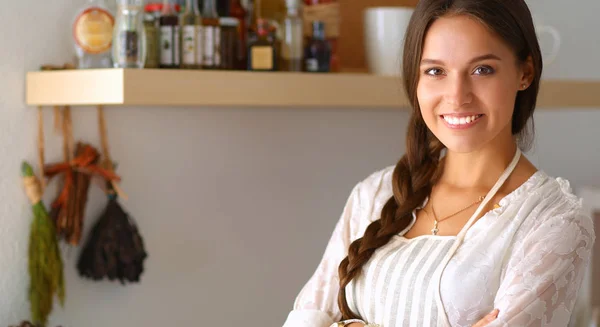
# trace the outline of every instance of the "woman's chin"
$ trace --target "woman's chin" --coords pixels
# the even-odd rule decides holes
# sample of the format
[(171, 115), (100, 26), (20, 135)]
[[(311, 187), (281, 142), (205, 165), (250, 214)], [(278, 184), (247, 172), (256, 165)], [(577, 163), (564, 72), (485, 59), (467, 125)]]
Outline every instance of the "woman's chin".
[(459, 140), (454, 138), (451, 140), (440, 140), (445, 146), (449, 152), (460, 153), (469, 153), (474, 152), (482, 148), (482, 144), (481, 140), (470, 140), (463, 138)]

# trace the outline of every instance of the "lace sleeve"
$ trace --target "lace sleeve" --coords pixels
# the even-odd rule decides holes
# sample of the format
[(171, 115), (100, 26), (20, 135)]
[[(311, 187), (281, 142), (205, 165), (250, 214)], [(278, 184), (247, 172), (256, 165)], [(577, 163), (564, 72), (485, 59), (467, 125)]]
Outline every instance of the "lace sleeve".
[(590, 261), (591, 251), (595, 237), (591, 218), (586, 216), (577, 208), (564, 213), (555, 212), (535, 220), (535, 225), (524, 237), (517, 237), (495, 300), (495, 307), (500, 310), (498, 318), (487, 326), (491, 327), (504, 326), (537, 326), (564, 327), (568, 325), (571, 314), (586, 268)]
[(297, 296), (293, 307), (283, 327), (327, 327), (342, 317), (337, 304), (339, 285), (338, 268), (341, 261), (346, 255), (359, 220), (359, 211), (360, 207), (359, 200), (359, 183), (353, 189), (344, 207), (341, 217), (337, 223), (320, 262), (316, 270)]

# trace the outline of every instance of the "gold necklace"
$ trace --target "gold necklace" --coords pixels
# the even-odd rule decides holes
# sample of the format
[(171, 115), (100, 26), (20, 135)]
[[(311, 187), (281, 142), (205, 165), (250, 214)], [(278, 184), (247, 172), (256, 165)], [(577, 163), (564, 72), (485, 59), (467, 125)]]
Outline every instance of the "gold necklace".
[(464, 208), (458, 211), (439, 220), (438, 220), (433, 206), (433, 202), (431, 202), (431, 207), (432, 213), (434, 220), (434, 225), (432, 231), (431, 229), (432, 235), (436, 235), (439, 231), (438, 227), (438, 223), (454, 216), (462, 212), (476, 204), (482, 202), (485, 197), (486, 196), (480, 196), (477, 201), (476, 201)]

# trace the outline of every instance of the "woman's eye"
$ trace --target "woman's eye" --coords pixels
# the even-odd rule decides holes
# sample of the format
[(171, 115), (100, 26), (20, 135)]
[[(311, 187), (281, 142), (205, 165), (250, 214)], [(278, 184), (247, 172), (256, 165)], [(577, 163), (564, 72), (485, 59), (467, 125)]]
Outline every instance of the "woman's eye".
[(488, 66), (480, 66), (476, 68), (474, 73), (477, 75), (489, 75), (494, 73), (494, 69)]
[(443, 71), (441, 69), (437, 68), (432, 68), (425, 70), (425, 72), (426, 75), (434, 76), (438, 76), (443, 74)]

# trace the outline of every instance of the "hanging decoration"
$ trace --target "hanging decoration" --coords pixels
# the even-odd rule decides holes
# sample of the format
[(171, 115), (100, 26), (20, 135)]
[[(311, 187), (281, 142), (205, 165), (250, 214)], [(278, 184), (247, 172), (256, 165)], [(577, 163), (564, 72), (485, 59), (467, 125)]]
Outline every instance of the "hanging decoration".
[(90, 144), (78, 142), (74, 147), (72, 133), (71, 113), (69, 107), (65, 107), (62, 112), (62, 125), (64, 162), (46, 165), (44, 169), (45, 175), (50, 179), (59, 174), (63, 174), (64, 178), (61, 192), (53, 203), (50, 215), (55, 222), (57, 234), (69, 244), (74, 246), (79, 245), (82, 235), (84, 215), (91, 179), (95, 175), (101, 176), (104, 180), (117, 181), (121, 179), (112, 172), (97, 165), (100, 158), (99, 152)]
[(29, 256), (28, 263), (30, 279), (29, 293), (30, 309), (33, 322), (42, 327), (46, 326), (48, 317), (53, 307), (54, 294), (58, 296), (61, 306), (64, 306), (65, 293), (63, 271), (63, 264), (53, 223), (42, 201), (41, 185), (38, 178), (34, 175), (32, 167), (25, 161), (22, 166), (22, 176), (26, 192), (31, 203), (34, 216), (30, 229), (29, 242)]
[(63, 263), (59, 247), (54, 224), (50, 217), (42, 200), (42, 196), (45, 189), (45, 182), (43, 176), (44, 148), (44, 135), (42, 110), (40, 106), (38, 113), (38, 157), (42, 178), (38, 178), (34, 173), (33, 169), (29, 163), (23, 162), (21, 172), (23, 182), (27, 196), (32, 205), (33, 217), (30, 227), (28, 250), (28, 269), (30, 280), (28, 290), (28, 299), (30, 303), (30, 313), (32, 321), (36, 326), (45, 327), (49, 316), (53, 308), (55, 294), (58, 298), (61, 306), (64, 306), (65, 292), (63, 269)]
[[(101, 280), (105, 278), (111, 281), (118, 280), (123, 284), (127, 282), (139, 282), (144, 269), (144, 261), (148, 255), (144, 248), (144, 241), (133, 218), (122, 208), (118, 201), (119, 197), (127, 198), (114, 180), (106, 179), (106, 191), (108, 198), (107, 206), (92, 229), (78, 261), (77, 268), (80, 276), (95, 280)], [(113, 171), (114, 167), (109, 154), (106, 127), (103, 109), (100, 105), (98, 109), (98, 120), (104, 159), (102, 166), (109, 171)]]

